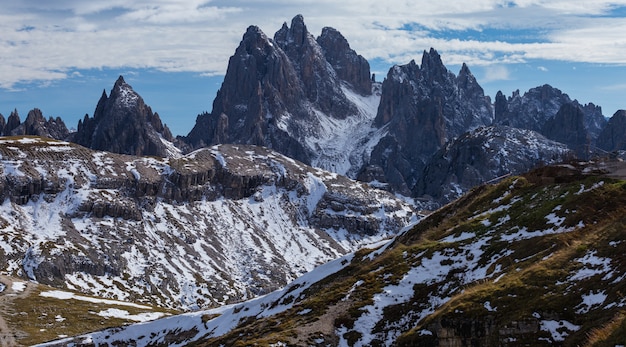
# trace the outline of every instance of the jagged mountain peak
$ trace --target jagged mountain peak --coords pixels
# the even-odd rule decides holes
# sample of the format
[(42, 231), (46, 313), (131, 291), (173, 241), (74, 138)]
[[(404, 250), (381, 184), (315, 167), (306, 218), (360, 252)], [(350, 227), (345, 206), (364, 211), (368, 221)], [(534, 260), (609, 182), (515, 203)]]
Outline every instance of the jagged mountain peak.
[(274, 40), (280, 44), (284, 46), (288, 46), (290, 44), (294, 44), (299, 47), (311, 41), (313, 38), (309, 32), (304, 22), (304, 18), (301, 14), (297, 14), (299, 15), (294, 16), (291, 22), (291, 26), (288, 26), (286, 22), (284, 22), (282, 28), (275, 33)]
[(89, 148), (124, 154), (141, 155), (152, 155), (164, 157), (180, 155), (180, 151), (176, 149), (172, 142), (174, 140), (168, 127), (162, 123), (158, 114), (153, 112), (140, 95), (124, 80), (123, 76), (119, 76), (110, 92), (109, 97), (104, 90), (95, 108), (93, 119), (87, 115), (79, 122), (77, 132), (72, 135), (70, 140)]
[[(368, 142), (372, 131), (371, 125), (378, 96), (372, 96), (372, 85), (367, 61), (352, 50), (339, 33), (328, 30), (319, 42), (308, 32), (302, 16), (295, 16), (290, 27), (286, 23), (275, 34), (272, 40), (255, 27), (249, 27), (235, 53), (230, 59), (226, 75), (213, 105), (213, 110), (209, 113), (198, 116), (195, 126), (186, 138), (193, 148), (220, 143), (243, 143), (265, 146), (310, 164), (315, 164), (326, 169), (339, 168), (337, 172), (344, 173), (365, 160), (364, 143)], [(358, 134), (357, 138), (346, 136), (347, 128)], [(360, 143), (360, 146), (343, 146), (348, 142)]]
[(340, 79), (350, 84), (353, 89), (362, 95), (371, 95), (372, 91), (372, 80), (370, 74), (370, 69), (368, 61), (363, 57), (355, 52), (350, 46), (346, 38), (337, 30), (331, 27), (324, 27), (321, 34), (317, 39), (318, 44), (322, 47), (325, 56), (327, 60), (331, 65)]
[(269, 43), (269, 39), (265, 33), (257, 26), (252, 25), (248, 27), (242, 38), (242, 43), (246, 43), (243, 45), (239, 44), (241, 45), (237, 48), (245, 47), (249, 53), (251, 47), (256, 46), (263, 46)]
[(0, 136), (12, 136), (29, 135), (40, 136), (60, 140), (66, 139), (70, 133), (62, 119), (59, 117), (54, 118), (50, 116), (47, 120), (43, 115), (43, 113), (39, 108), (34, 108), (28, 112), (27, 116), (23, 123), (20, 120), (17, 110), (13, 110), (7, 122), (0, 113)]
[(389, 133), (373, 148), (369, 167), (385, 173), (384, 181), (396, 191), (409, 195), (420, 176), (428, 159), (446, 143), (466, 132), (492, 123), (492, 106), (489, 98), (485, 96), (484, 92), (466, 66), (457, 77), (445, 67), (438, 52), (433, 48), (423, 54), (421, 67), (417, 65), (414, 60), (405, 65), (397, 65), (390, 69), (387, 77), (383, 83), (381, 99), (374, 124), (379, 127), (385, 126)]
[(123, 76), (120, 75), (116, 81), (111, 91), (109, 98), (115, 100), (115, 104), (121, 107), (129, 108), (134, 107), (140, 103), (139, 107), (144, 104), (143, 100), (124, 79)]
[(421, 63), (421, 71), (427, 80), (428, 79), (439, 80), (451, 74), (446, 67), (443, 62), (440, 55), (433, 47), (428, 51), (424, 50)]

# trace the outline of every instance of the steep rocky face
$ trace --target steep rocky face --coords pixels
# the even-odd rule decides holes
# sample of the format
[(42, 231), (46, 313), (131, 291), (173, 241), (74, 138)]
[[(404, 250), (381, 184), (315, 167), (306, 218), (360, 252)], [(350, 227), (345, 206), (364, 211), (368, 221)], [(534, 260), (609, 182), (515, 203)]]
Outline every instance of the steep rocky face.
[(93, 149), (102, 150), (123, 154), (156, 156), (165, 157), (175, 154), (170, 143), (174, 140), (168, 127), (163, 125), (158, 114), (152, 112), (151, 108), (145, 104), (142, 98), (120, 76), (113, 87), (108, 97), (104, 90), (91, 119), (87, 114), (78, 124), (78, 131), (72, 136), (71, 141)]
[(369, 162), (370, 166), (380, 166), (385, 174), (385, 180), (396, 191), (406, 194), (411, 190), (429, 158), (448, 141), (468, 131), (481, 126), (490, 125), (492, 121), (492, 110), (490, 101), (465, 64), (457, 77), (443, 65), (440, 55), (433, 49), (423, 55), (421, 68), (413, 61), (403, 66), (394, 66), (389, 72), (382, 86), (382, 95), (374, 125), (387, 128), (387, 134), (374, 149)]
[[(292, 20), (290, 28), (285, 22), (281, 29), (275, 33), (274, 40), (290, 58), (297, 72), (308, 100), (317, 107), (325, 114), (334, 118), (343, 119), (356, 113), (358, 109), (346, 97), (342, 89), (338, 75), (333, 68), (333, 62), (341, 67), (343, 62), (335, 61), (331, 62), (327, 61), (322, 47), (308, 31), (302, 16), (297, 14)], [(349, 62), (361, 63), (358, 58)], [(371, 93), (366, 91), (367, 96)]]
[(330, 27), (323, 27), (321, 35), (317, 38), (317, 42), (321, 47), (326, 59), (331, 65), (339, 78), (348, 83), (359, 93), (363, 95), (369, 95), (372, 91), (372, 80), (370, 74), (370, 67), (368, 61), (363, 57), (350, 48), (349, 43), (341, 33), (335, 29)]
[(507, 98), (499, 91), (496, 96), (494, 105), (495, 113), (495, 124), (543, 132), (547, 121), (556, 115), (563, 105), (572, 103), (581, 109), (583, 113), (583, 123), (586, 130), (590, 136), (590, 141), (593, 143), (606, 124), (606, 120), (602, 114), (601, 108), (591, 103), (582, 106), (577, 100), (571, 100), (569, 96), (558, 89), (546, 84), (531, 89), (521, 96), (519, 90), (515, 91), (511, 96)]
[(309, 152), (297, 140), (298, 128), (289, 126), (289, 117), (306, 119), (310, 112), (301, 102), (307, 98), (292, 63), (282, 50), (278, 47), (256, 26), (250, 26), (244, 35), (242, 41), (229, 61), (228, 69), (221, 87), (213, 104), (213, 112), (199, 115), (196, 124), (186, 138), (194, 148), (219, 143), (239, 143), (259, 145), (278, 150), (287, 155), (307, 163), (311, 161)]
[(472, 132), (467, 133), (452, 141), (437, 152), (429, 161), (413, 190), (414, 196), (433, 199), (441, 203), (447, 203), (459, 197), (472, 188), (503, 176), (521, 174), (537, 166), (560, 162), (573, 157), (573, 152), (564, 144), (550, 140), (536, 132), (524, 129), (519, 129), (502, 126), (480, 128)]
[(0, 229), (6, 239), (0, 241), (0, 268), (5, 273), (62, 288), (70, 288), (97, 296), (150, 303), (158, 306), (182, 309), (195, 309), (237, 302), (277, 289), (318, 265), (374, 242), (379, 242), (392, 236), (416, 217), (411, 207), (387, 192), (375, 190), (339, 175), (310, 167), (265, 148), (242, 145), (224, 145), (199, 150), (179, 158), (138, 157), (91, 150), (71, 143), (31, 137), (0, 139)]
[(585, 128), (589, 134), (592, 142), (596, 140), (606, 125), (607, 121), (602, 112), (602, 108), (592, 103), (581, 105), (576, 101), (574, 101), (574, 104), (578, 104), (582, 110), (584, 115), (584, 122)]
[(60, 117), (45, 119), (40, 109), (35, 108), (29, 112), (25, 121), (10, 131), (10, 135), (14, 136), (23, 135), (33, 135), (51, 138), (61, 140), (67, 139), (70, 133), (62, 119)]
[(345, 40), (336, 30), (327, 28), (320, 39), (328, 49), (337, 48), (343, 51), (325, 51), (308, 31), (301, 16), (295, 16), (289, 26), (285, 23), (271, 40), (257, 27), (251, 25), (245, 33), (240, 44), (231, 58), (224, 81), (213, 104), (212, 112), (198, 116), (195, 126), (186, 138), (181, 138), (195, 148), (220, 143), (237, 143), (261, 145), (275, 150), (306, 163), (342, 174), (358, 171), (373, 145), (369, 144), (376, 129), (371, 127), (379, 97), (379, 93), (372, 93), (378, 86), (360, 79), (370, 73), (365, 60), (350, 49)]
[(563, 94), (560, 90), (547, 84), (533, 88), (521, 95), (519, 90), (515, 91), (507, 100), (500, 92), (496, 97), (495, 114), (494, 124), (503, 125), (512, 127), (532, 130), (540, 132), (547, 120), (555, 115), (563, 104), (569, 103), (572, 101), (567, 94)]
[(13, 130), (18, 127), (21, 123), (21, 121), (18, 113), (17, 110), (13, 110), (7, 120), (2, 134), (5, 136), (10, 136)]
[(626, 110), (618, 110), (609, 120), (606, 126), (599, 135), (597, 141), (597, 146), (602, 149), (610, 152), (620, 150), (626, 150)]
[(581, 108), (577, 105), (573, 103), (567, 103), (562, 105), (557, 113), (545, 122), (542, 131), (543, 134), (550, 139), (565, 144), (577, 154), (579, 158), (584, 158), (588, 157), (590, 148), (590, 136), (586, 129), (584, 121), (584, 114)]

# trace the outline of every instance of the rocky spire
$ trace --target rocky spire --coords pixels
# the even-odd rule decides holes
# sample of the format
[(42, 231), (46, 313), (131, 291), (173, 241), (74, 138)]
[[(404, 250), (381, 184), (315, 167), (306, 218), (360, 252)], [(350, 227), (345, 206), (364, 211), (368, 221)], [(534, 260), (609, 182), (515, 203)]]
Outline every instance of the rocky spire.
[(274, 36), (274, 40), (289, 58), (297, 72), (308, 100), (315, 105), (324, 113), (333, 117), (343, 119), (357, 112), (356, 107), (348, 101), (341, 88), (341, 83), (331, 64), (327, 61), (322, 48), (315, 39), (308, 31), (301, 14), (292, 19), (290, 28), (285, 23)]
[(21, 122), (17, 109), (14, 109), (16, 110), (12, 111), (7, 120), (3, 133), (4, 136), (10, 136), (13, 130), (18, 127), (21, 123)]
[[(319, 148), (312, 145), (310, 139), (320, 137), (324, 120), (328, 118), (341, 120), (354, 116), (360, 116), (359, 110), (344, 92), (344, 86), (363, 94), (371, 94), (371, 83), (368, 63), (350, 49), (345, 39), (335, 29), (326, 29), (321, 40), (331, 47), (337, 41), (343, 52), (326, 52), (309, 32), (300, 14), (292, 19), (290, 26), (286, 23), (276, 32), (273, 39), (269, 38), (256, 26), (249, 26), (230, 60), (224, 80), (213, 103), (212, 111), (198, 116), (194, 128), (183, 140), (193, 148), (220, 143), (241, 143), (265, 146), (309, 164), (319, 155)], [(333, 55), (349, 54), (345, 59)], [(353, 68), (352, 63), (362, 64)], [(365, 75), (365, 84), (360, 80)]]
[(618, 110), (608, 121), (608, 123), (599, 135), (597, 141), (597, 146), (602, 149), (610, 152), (620, 150), (626, 150), (626, 110)]
[(370, 74), (370, 67), (368, 61), (352, 49), (343, 35), (336, 29), (329, 27), (322, 28), (322, 33), (317, 39), (318, 44), (322, 47), (325, 57), (337, 74), (340, 79), (348, 83), (358, 92), (363, 95), (370, 95), (372, 86), (372, 78)]
[(145, 104), (143, 100), (120, 75), (108, 96), (104, 90), (95, 109), (93, 118), (89, 118), (86, 114), (83, 120), (79, 121), (78, 130), (72, 137), (73, 141), (89, 148), (125, 154), (138, 155), (150, 155), (166, 157), (171, 154), (162, 140), (173, 141), (172, 135), (167, 126), (163, 125), (158, 114), (152, 112), (151, 108)]

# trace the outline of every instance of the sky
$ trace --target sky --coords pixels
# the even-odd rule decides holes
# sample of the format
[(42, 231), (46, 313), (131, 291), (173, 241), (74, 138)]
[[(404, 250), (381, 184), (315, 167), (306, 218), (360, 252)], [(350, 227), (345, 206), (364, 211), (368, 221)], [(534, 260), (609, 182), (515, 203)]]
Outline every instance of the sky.
[(302, 14), (309, 31), (317, 37), (325, 25), (337, 29), (346, 37), (352, 48), (367, 59), (378, 80), (382, 80), (391, 66), (421, 60), (422, 52), (433, 47), (439, 52), (448, 69), (457, 74), (464, 61), (492, 100), (499, 89), (508, 97), (518, 88), (523, 94), (528, 89), (548, 83), (584, 104), (591, 102), (602, 107), (605, 116), (610, 117), (619, 109), (626, 108), (626, 0), (613, 1), (595, 0), (475, 0), (471, 1), (445, 0), (313, 0), (246, 1), (242, 0), (120, 0), (95, 1), (73, 0), (18, 0), (0, 2), (0, 113), (6, 117), (16, 108), (23, 121), (30, 109), (39, 108), (47, 118), (60, 116), (72, 129), (85, 114), (92, 115), (103, 90), (109, 93), (117, 77), (121, 75), (170, 128), (175, 135), (185, 135), (191, 130), (198, 114), (212, 109), (212, 102), (225, 74), (229, 58), (234, 52), (248, 26), (256, 25), (270, 37), (297, 14)]

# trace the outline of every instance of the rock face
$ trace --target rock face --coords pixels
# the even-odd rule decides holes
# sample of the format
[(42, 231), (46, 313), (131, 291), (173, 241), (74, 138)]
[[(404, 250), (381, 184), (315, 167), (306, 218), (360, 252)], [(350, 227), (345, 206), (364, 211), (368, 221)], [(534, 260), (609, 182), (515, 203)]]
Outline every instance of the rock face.
[(368, 141), (372, 132), (371, 124), (375, 107), (363, 106), (377, 103), (378, 96), (372, 95), (372, 84), (369, 78), (369, 66), (366, 60), (353, 51), (338, 31), (326, 27), (317, 41), (308, 31), (302, 16), (297, 15), (288, 26), (286, 22), (275, 34), (273, 39), (267, 37), (258, 27), (252, 26), (247, 29), (238, 48), (230, 59), (226, 75), (214, 102), (212, 112), (198, 116), (195, 126), (183, 140), (193, 148), (220, 143), (238, 143), (265, 146), (303, 162), (344, 174), (351, 170), (358, 171), (367, 147), (362, 144)]
[(599, 135), (597, 141), (597, 146), (602, 149), (610, 152), (620, 150), (626, 150), (626, 110), (618, 110), (609, 120), (607, 125)]
[(226, 76), (213, 104), (213, 111), (199, 116), (194, 127), (185, 139), (195, 148), (220, 143), (239, 143), (259, 145), (278, 150), (287, 155), (307, 163), (311, 163), (310, 154), (296, 139), (297, 134), (289, 134), (290, 129), (280, 126), (286, 124), (288, 115), (303, 119), (309, 115), (309, 110), (300, 102), (307, 98), (296, 71), (285, 53), (257, 27), (251, 26), (247, 30), (234, 55), (230, 58)]
[(465, 63), (457, 77), (443, 65), (440, 55), (433, 49), (423, 54), (421, 68), (413, 61), (403, 66), (394, 66), (389, 72), (382, 86), (382, 95), (375, 122), (375, 126), (388, 128), (387, 134), (373, 149), (369, 163), (369, 169), (379, 166), (385, 174), (385, 180), (396, 191), (407, 194), (411, 191), (429, 158), (448, 141), (470, 130), (492, 124), (492, 110), (489, 98), (484, 96), (483, 90), (478, 84)]
[(545, 122), (542, 131), (543, 134), (550, 139), (565, 144), (570, 148), (575, 151), (579, 158), (587, 158), (588, 156), (591, 138), (585, 127), (583, 110), (577, 105), (573, 103), (567, 103), (562, 105), (557, 113)]
[(368, 61), (363, 57), (350, 48), (349, 43), (341, 33), (335, 29), (330, 27), (324, 27), (321, 34), (316, 40), (323, 50), (325, 58), (337, 74), (338, 78), (350, 84), (354, 90), (363, 95), (367, 95), (371, 94), (372, 86), (372, 80), (370, 74), (370, 67)]
[(503, 126), (482, 127), (475, 131), (467, 133), (448, 143), (434, 155), (427, 164), (413, 191), (414, 196), (432, 198), (441, 203), (447, 203), (459, 197), (472, 188), (499, 177), (510, 175), (522, 174), (539, 165), (544, 165), (563, 161), (573, 157), (574, 153), (564, 144), (549, 140), (537, 132)]
[(6, 238), (0, 241), (0, 269), (5, 273), (62, 288), (72, 288), (97, 296), (150, 303), (164, 307), (194, 309), (238, 302), (279, 288), (318, 265), (374, 242), (379, 242), (392, 236), (416, 217), (411, 207), (387, 192), (375, 190), (339, 175), (310, 167), (265, 148), (241, 145), (224, 145), (199, 150), (179, 158), (138, 157), (91, 150), (71, 143), (29, 137), (0, 140), (0, 231)]
[[(274, 40), (287, 55), (292, 63), (303, 86), (304, 91), (309, 102), (317, 107), (323, 113), (334, 118), (343, 119), (356, 113), (356, 106), (347, 99), (341, 87), (339, 75), (332, 67), (336, 66), (345, 70), (344, 65), (353, 61), (360, 62), (356, 53), (350, 51), (350, 47), (341, 47), (345, 52), (333, 52), (328, 54), (308, 31), (302, 16), (298, 15), (292, 19), (290, 28), (285, 22), (281, 29), (275, 33)], [(348, 53), (354, 59), (347, 61), (339, 61), (333, 53)], [(331, 39), (341, 40), (339, 32)], [(333, 59), (329, 63), (326, 59), (325, 52)], [(328, 34), (327, 39), (321, 41), (330, 45)], [(349, 76), (346, 71), (341, 71), (342, 75)], [(369, 65), (367, 65), (367, 74), (369, 77)], [(371, 95), (371, 89), (365, 93)]]
[(86, 114), (84, 119), (79, 121), (77, 131), (69, 140), (89, 148), (123, 154), (155, 156), (166, 157), (174, 154), (170, 143), (174, 140), (168, 127), (163, 125), (158, 114), (152, 112), (151, 108), (145, 104), (142, 98), (120, 76), (113, 87), (108, 97), (104, 90), (96, 108), (92, 119)]
[(13, 130), (18, 127), (21, 123), (21, 121), (18, 113), (15, 109), (10, 115), (7, 120), (2, 133), (5, 136), (10, 136)]

